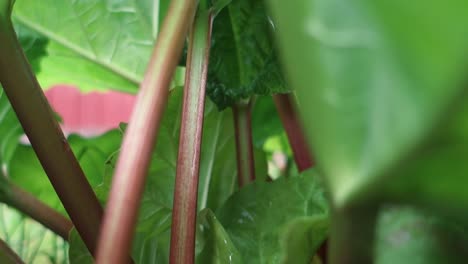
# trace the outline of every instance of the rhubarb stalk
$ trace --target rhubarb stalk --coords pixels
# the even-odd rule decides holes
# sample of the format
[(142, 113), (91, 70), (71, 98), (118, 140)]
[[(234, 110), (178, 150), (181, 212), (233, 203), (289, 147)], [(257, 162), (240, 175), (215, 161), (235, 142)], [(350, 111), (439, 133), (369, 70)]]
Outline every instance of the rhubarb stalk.
[(191, 0), (173, 0), (164, 21), (162, 29), (158, 37), (143, 81), (140, 86), (133, 112), (123, 140), (120, 156), (117, 163), (110, 194), (100, 235), (97, 259), (97, 263), (111, 263), (115, 264), (127, 262), (136, 223), (137, 215), (153, 148), (167, 101), (170, 83), (183, 47), (185, 38), (195, 13), (197, 1)]
[(187, 264), (194, 263), (197, 204), (197, 197), (199, 173), (200, 153), (204, 112), (205, 93), (211, 38), (212, 22), (213, 16), (207, 5), (207, 1), (201, 1), (190, 33), (184, 94), (180, 137), (175, 186), (171, 236), (170, 264)]
[(77, 160), (69, 146), (59, 126), (40, 86), (24, 54), (15, 34), (11, 20), (12, 0), (0, 0), (0, 81), (9, 100), (40, 162), (82, 239), (91, 253), (95, 252), (96, 244), (103, 211)]
[(301, 172), (308, 169), (313, 166), (313, 160), (306, 141), (302, 126), (298, 117), (293, 98), (290, 94), (275, 94), (273, 98), (278, 112), (284, 128), (287, 134), (289, 143), (290, 143), (294, 158), (299, 171)]
[(235, 128), (236, 148), (237, 164), (238, 176), (238, 180), (239, 188), (255, 180), (254, 160), (253, 149), (252, 135), (251, 120), (251, 114), (252, 104), (250, 99), (243, 101), (237, 102), (233, 107), (234, 120)]

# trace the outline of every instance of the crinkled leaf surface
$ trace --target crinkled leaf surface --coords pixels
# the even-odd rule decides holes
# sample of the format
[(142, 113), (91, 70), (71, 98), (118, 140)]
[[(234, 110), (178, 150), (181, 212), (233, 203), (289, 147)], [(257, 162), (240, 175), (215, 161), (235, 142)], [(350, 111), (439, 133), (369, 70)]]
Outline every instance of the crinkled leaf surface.
[(101, 1), (47, 0), (42, 1), (24, 0), (16, 0), (13, 17), (15, 22), (36, 33), (36, 37), (44, 40), (48, 40), (47, 51), (48, 56), (41, 60), (42, 71), (37, 75), (42, 86), (46, 88), (55, 84), (70, 84), (79, 86), (82, 90), (98, 89), (102, 90), (113, 89), (129, 92), (136, 92), (138, 85), (142, 79), (162, 20), (167, 10), (168, 0), (155, 1), (149, 0), (124, 1), (118, 0)]
[(268, 95), (274, 93), (289, 91), (285, 84), (279, 67), (271, 33), (273, 29), (271, 22), (267, 16), (266, 9), (262, 1), (236, 0), (231, 3), (219, 13), (214, 21), (212, 39), (212, 47), (210, 56), (209, 73), (207, 93), (220, 109), (230, 106), (238, 100), (247, 98), (255, 94)]
[(290, 81), (297, 91), (301, 109), (318, 164), (327, 178), (335, 204), (342, 207), (358, 194), (369, 190), (372, 183), (377, 183), (379, 179), (425, 140), (447, 109), (461, 93), (468, 50), (468, 17), (463, 13), (468, 7), (467, 1), (454, 0), (449, 3), (432, 0), (428, 1), (381, 1), (361, 0), (357, 1), (331, 0), (296, 1), (292, 3), (276, 0), (270, 0), (278, 31), (283, 57)]
[(395, 263), (408, 264), (430, 264), (449, 263), (453, 264), (465, 262), (468, 253), (467, 243), (468, 238), (464, 229), (450, 218), (443, 218), (428, 212), (409, 207), (395, 206), (391, 206), (383, 209), (379, 216), (377, 225), (375, 255), (376, 256), (375, 263), (380, 264), (391, 264)]
[[(279, 179), (270, 183), (262, 182), (256, 182), (247, 186), (233, 195), (217, 213), (218, 218), (234, 244), (241, 254), (243, 259), (249, 263), (294, 263), (310, 263), (315, 252), (328, 233), (328, 208), (319, 176), (313, 170), (309, 170), (296, 177)], [(293, 244), (300, 247), (301, 254), (292, 257), (300, 248), (289, 247)]]

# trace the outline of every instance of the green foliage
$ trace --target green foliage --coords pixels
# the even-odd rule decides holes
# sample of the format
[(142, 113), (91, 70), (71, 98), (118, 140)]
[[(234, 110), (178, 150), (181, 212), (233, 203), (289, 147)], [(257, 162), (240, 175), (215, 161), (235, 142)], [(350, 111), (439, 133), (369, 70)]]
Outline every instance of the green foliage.
[(382, 264), (390, 264), (394, 263), (409, 264), (417, 264), (464, 263), (467, 257), (468, 248), (467, 247), (468, 238), (465, 231), (452, 219), (439, 217), (432, 213), (408, 207), (386, 207), (381, 212), (377, 228), (376, 255), (375, 263)]
[[(177, 86), (170, 94), (168, 106), (165, 112), (152, 158), (144, 193), (140, 207), (139, 216), (133, 250), (133, 256), (138, 263), (142, 260), (149, 260), (141, 263), (168, 263), (170, 232), (174, 185), (176, 170), (177, 157), (183, 89)], [(226, 112), (219, 112), (211, 102), (206, 103), (204, 126), (211, 129), (205, 129), (202, 141), (202, 149), (199, 191), (199, 204), (200, 210), (208, 205), (218, 208), (236, 189), (236, 175), (235, 152), (233, 152), (234, 140), (232, 125), (232, 117)], [(118, 147), (116, 147), (113, 154), (108, 158), (105, 172), (102, 182), (92, 184), (101, 202), (106, 202), (115, 163), (118, 157)], [(85, 254), (87, 248), (73, 249), (78, 254)]]
[(199, 213), (197, 227), (198, 225), (197, 234), (197, 247), (198, 249), (196, 263), (205, 264), (205, 263), (218, 264), (223, 264), (227, 263), (232, 264), (243, 263), (242, 258), (226, 232), (212, 211), (208, 209), (204, 209)]
[(213, 25), (212, 43), (209, 67), (209, 75), (207, 87), (207, 93), (220, 109), (224, 109), (239, 100), (244, 99), (256, 94), (265, 95), (289, 91), (284, 82), (279, 66), (272, 38), (272, 25), (267, 15), (263, 1), (236, 0), (232, 2), (217, 15)]
[[(324, 196), (324, 191), (319, 176), (312, 170), (307, 170), (298, 177), (288, 178), (282, 178), (271, 183), (261, 182), (256, 182), (245, 187), (231, 197), (217, 213), (220, 222), (230, 236), (232, 241), (242, 255), (243, 260), (253, 263), (309, 263), (317, 249), (328, 234), (328, 211), (327, 202)], [(302, 254), (295, 254), (300, 250)]]
[[(60, 201), (36, 156), (31, 146), (19, 144), (9, 164), (9, 175), (12, 181), (34, 195), (47, 204), (65, 214), (65, 211)], [(69, 135), (69, 143), (89, 181), (93, 184), (99, 184), (104, 181), (103, 176), (105, 168), (105, 164), (109, 156), (120, 146), (121, 140), (120, 134), (116, 129), (100, 136), (93, 138), (84, 138), (77, 135)]]
[(16, 0), (0, 0), (0, 23), (4, 23), (6, 21), (10, 18), (11, 14), (12, 7), (15, 1)]
[[(453, 1), (449, 4), (433, 1), (424, 1), (425, 11), (421, 14), (420, 5), (415, 2), (392, 1), (384, 3), (372, 1), (299, 1), (289, 5), (282, 1), (270, 0), (277, 22), (280, 41), (290, 79), (297, 91), (301, 112), (312, 121), (306, 124), (317, 161), (328, 181), (335, 204), (343, 206), (364, 193), (375, 189), (390, 170), (397, 171), (400, 160), (421, 154), (415, 150), (427, 139), (449, 105), (454, 104), (464, 88), (460, 84), (464, 77), (463, 66), (467, 57), (468, 28), (464, 26), (468, 21), (461, 11), (468, 7), (465, 1)], [(393, 173), (392, 181), (407, 182), (406, 173)]]
[[(62, 84), (69, 84), (76, 85), (84, 91), (113, 89), (126, 92), (135, 93), (142, 78), (151, 54), (152, 48), (168, 5), (169, 0), (154, 1), (150, 0), (134, 1), (105, 1), (95, 0), (91, 1), (51, 0), (44, 1), (18, 0), (15, 5), (13, 17), (18, 27), (24, 27), (35, 33), (37, 38), (47, 42), (46, 50), (47, 56), (42, 59), (40, 63), (42, 69), (37, 76), (42, 87), (47, 88), (53, 85)], [(179, 69), (176, 78), (183, 78), (183, 70)]]
[[(468, 6), (467, 1), (455, 0), (445, 4), (438, 1), (354, 1), (332, 0), (297, 1), (293, 4), (275, 0), (270, 0), (282, 53), (289, 79), (297, 92), (302, 114), (310, 121), (305, 123), (314, 154), (328, 184), (334, 206), (339, 210), (355, 204), (373, 204), (387, 201), (420, 205), (435, 211), (434, 215), (402, 210), (386, 213), (379, 228), (378, 263), (459, 263), (458, 257), (467, 250), (462, 246), (466, 237), (462, 229), (451, 229), (451, 222), (439, 215), (447, 215), (455, 219), (465, 219), (468, 200), (464, 186), (468, 183), (466, 160), (468, 145), (466, 84), (465, 64), (468, 57), (468, 18), (462, 13)], [(393, 236), (406, 236), (394, 246), (389, 241)], [(339, 248), (333, 255), (340, 256)], [(358, 223), (348, 223), (358, 227)], [(351, 237), (342, 240), (352, 241)], [(415, 229), (409, 230), (408, 225)]]
[[(336, 214), (351, 208), (370, 208), (384, 202), (415, 205), (382, 207), (375, 231), (343, 218), (343, 226), (376, 233), (375, 245), (366, 245), (368, 250), (374, 249), (374, 263), (461, 263), (467, 256), (466, 226), (468, 199), (466, 192), (468, 165), (468, 101), (464, 68), (468, 55), (468, 3), (462, 0), (442, 1), (302, 0), (294, 1), (268, 0), (273, 16), (271, 20), (262, 1), (211, 1), (215, 15), (207, 91), (213, 102), (207, 102), (205, 110), (198, 200), (197, 263), (311, 263), (319, 246), (328, 235), (330, 215), (321, 179), (313, 170), (267, 183), (266, 155), (278, 149), (291, 156), (282, 126), (270, 97), (274, 93), (290, 92), (282, 73), (273, 37), (276, 33), (288, 80), (296, 91), (308, 137)], [(17, 0), (13, 17), (19, 40), (43, 88), (59, 83), (78, 85), (83, 91), (112, 89), (135, 93), (142, 78), (169, 1), (127, 1)], [(176, 87), (171, 93), (168, 107), (159, 132), (143, 197), (131, 255), (139, 263), (168, 263), (171, 221), (179, 137), (182, 89)], [(31, 147), (17, 144), (22, 130), (3, 93), (0, 97), (0, 161), (13, 181), (52, 206), (64, 212)], [(96, 138), (86, 139), (73, 135), (69, 137), (70, 144), (101, 202), (106, 203), (122, 137), (123, 127)], [(256, 99), (252, 116), (257, 180), (239, 191), (237, 185), (233, 121), (230, 111), (218, 111), (246, 98)], [(92, 263), (92, 259), (77, 233), (73, 231), (70, 236), (70, 263)], [(0, 19), (11, 12), (11, 1), (0, 0)], [(183, 84), (183, 69), (179, 68), (173, 87)], [(354, 248), (360, 241), (353, 237), (349, 246)], [(355, 217), (368, 223), (367, 214)]]
[(14, 152), (17, 147), (19, 138), (23, 132), (23, 130), (10, 104), (6, 95), (0, 85), (0, 162), (3, 166), (7, 166), (11, 160)]

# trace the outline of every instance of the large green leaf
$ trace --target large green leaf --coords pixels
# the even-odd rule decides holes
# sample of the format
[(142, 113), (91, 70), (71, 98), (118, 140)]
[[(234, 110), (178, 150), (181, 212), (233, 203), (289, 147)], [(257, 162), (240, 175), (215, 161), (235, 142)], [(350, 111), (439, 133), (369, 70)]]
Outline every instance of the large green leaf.
[(467, 1), (455, 0), (447, 2), (431, 1), (382, 1), (360, 0), (356, 1), (334, 0), (296, 1), (292, 3), (276, 0), (269, 0), (276, 20), (283, 57), (291, 84), (296, 88), (301, 109), (318, 164), (327, 178), (335, 204), (341, 207), (369, 189), (379, 190), (371, 184), (379, 183), (380, 177), (393, 168), (393, 180), (399, 179), (404, 180), (396, 168), (398, 162), (411, 154), (425, 140), (447, 109), (461, 93), (464, 87), (460, 85), (463, 79), (468, 50), (468, 17), (463, 13), (468, 7)]
[(210, 97), (217, 105), (221, 109), (231, 105), (238, 100), (247, 98), (255, 94), (268, 95), (274, 93), (289, 91), (285, 84), (280, 71), (271, 34), (273, 27), (267, 15), (263, 1), (235, 0), (221, 11), (214, 21), (213, 30), (207, 90)]
[(42, 71), (37, 75), (41, 85), (45, 88), (55, 84), (74, 84), (86, 91), (93, 89), (114, 89), (129, 92), (136, 92), (138, 85), (141, 81), (151, 54), (156, 37), (162, 20), (167, 10), (168, 0), (155, 1), (151, 0), (124, 1), (116, 0), (105, 1), (95, 0), (88, 1), (56, 0), (35, 1), (31, 0), (17, 0), (14, 7), (14, 21), (21, 25), (28, 28), (37, 34), (38, 38), (48, 39), (47, 50), (48, 56), (41, 61)]
[(297, 177), (280, 179), (270, 183), (256, 182), (245, 187), (231, 197), (217, 213), (219, 220), (229, 235), (232, 241), (241, 254), (243, 259), (249, 263), (310, 263), (315, 252), (328, 233), (328, 208), (323, 189), (318, 176), (314, 171), (308, 170)]
[(468, 250), (467, 246), (468, 238), (465, 231), (458, 225), (450, 219), (438, 217), (432, 213), (408, 207), (402, 207), (394, 206), (392, 207), (385, 207), (380, 214), (377, 228), (375, 254), (375, 263), (380, 264), (391, 264), (395, 263), (404, 264), (415, 264), (464, 263), (468, 255)]
[(389, 177), (382, 183), (385, 187), (385, 199), (393, 201), (400, 201), (428, 205), (454, 217), (459, 217), (464, 218), (468, 217), (466, 210), (468, 207), (468, 195), (465, 187), (468, 183), (468, 164), (466, 160), (468, 153), (468, 98), (465, 93), (446, 116), (445, 120), (438, 125), (436, 129), (432, 134), (432, 139), (419, 148), (412, 157), (400, 163), (400, 165), (393, 173), (398, 174), (399, 178), (393, 177)]

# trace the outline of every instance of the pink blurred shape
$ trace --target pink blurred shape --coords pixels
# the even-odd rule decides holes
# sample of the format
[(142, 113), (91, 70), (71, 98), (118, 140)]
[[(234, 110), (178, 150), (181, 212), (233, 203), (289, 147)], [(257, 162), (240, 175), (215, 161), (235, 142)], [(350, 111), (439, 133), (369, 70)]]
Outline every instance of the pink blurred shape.
[(117, 127), (122, 122), (128, 122), (135, 102), (135, 96), (128, 94), (113, 91), (105, 92), (101, 92), (81, 93), (78, 89), (71, 86), (59, 85), (61, 86), (55, 86), (45, 92), (46, 97), (54, 110), (59, 114), (63, 121), (61, 127), (66, 135), (76, 133), (88, 137), (95, 136)]

